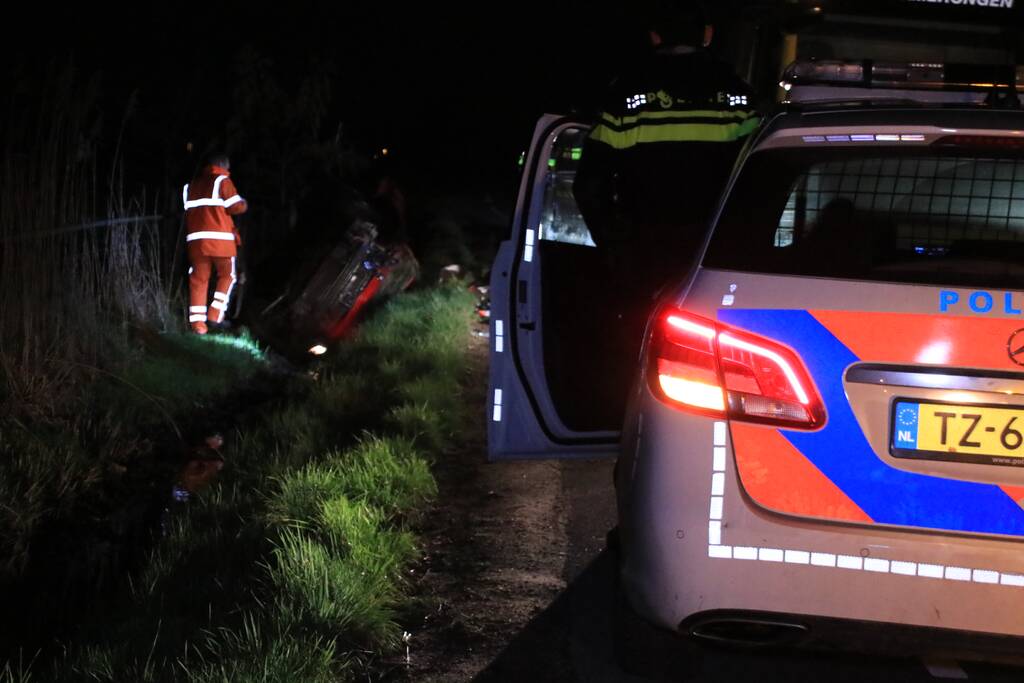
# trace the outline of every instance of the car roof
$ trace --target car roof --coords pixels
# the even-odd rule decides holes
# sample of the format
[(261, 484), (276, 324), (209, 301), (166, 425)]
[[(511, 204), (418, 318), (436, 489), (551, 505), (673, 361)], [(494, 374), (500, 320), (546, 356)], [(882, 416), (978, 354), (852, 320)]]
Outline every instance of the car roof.
[(925, 104), (897, 99), (868, 101), (860, 100), (819, 101), (811, 103), (786, 103), (767, 120), (763, 134), (791, 128), (860, 126), (881, 126), (904, 125), (945, 127), (949, 128), (962, 127), (1000, 131), (1024, 131), (1024, 110), (1000, 109), (986, 106)]

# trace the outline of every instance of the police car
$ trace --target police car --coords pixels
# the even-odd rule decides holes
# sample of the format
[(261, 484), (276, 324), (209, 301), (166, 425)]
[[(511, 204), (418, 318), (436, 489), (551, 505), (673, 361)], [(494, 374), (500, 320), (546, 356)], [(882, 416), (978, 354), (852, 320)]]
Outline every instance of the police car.
[[(785, 75), (791, 103), (767, 118), (739, 163), (712, 226), (700, 263), (662, 298), (647, 326), (641, 358), (616, 359), (602, 310), (611, 284), (598, 281), (599, 261), (571, 195), (572, 172), (588, 127), (579, 121), (549, 115), (540, 122), (529, 153), (511, 238), (502, 244), (493, 270), (489, 428), (491, 459), (616, 455), (620, 585), (628, 610), (659, 632), (716, 640), (841, 640), (850, 624), (916, 650), (958, 654), (1019, 649), (1024, 601), (1024, 112), (1014, 108), (1022, 72), (925, 64), (821, 61), (795, 64)], [(617, 362), (636, 368), (632, 384), (607, 387)]]

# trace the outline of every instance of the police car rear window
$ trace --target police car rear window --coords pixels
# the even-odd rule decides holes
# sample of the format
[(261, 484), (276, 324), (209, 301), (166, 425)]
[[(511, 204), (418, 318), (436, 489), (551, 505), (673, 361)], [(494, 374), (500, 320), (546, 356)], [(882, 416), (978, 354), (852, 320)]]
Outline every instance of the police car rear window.
[(703, 263), (709, 267), (770, 273), (933, 284), (980, 285), (1024, 289), (1024, 159), (952, 149), (873, 149), (836, 148), (767, 150), (750, 156), (727, 201)]

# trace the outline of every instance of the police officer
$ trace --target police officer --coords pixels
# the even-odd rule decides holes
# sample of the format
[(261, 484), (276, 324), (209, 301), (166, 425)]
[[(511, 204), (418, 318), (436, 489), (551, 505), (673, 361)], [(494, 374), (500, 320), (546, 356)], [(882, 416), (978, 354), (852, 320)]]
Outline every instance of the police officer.
[(574, 185), (574, 196), (596, 244), (611, 267), (619, 290), (637, 317), (645, 318), (652, 294), (670, 278), (683, 275), (703, 243), (710, 214), (723, 188), (743, 142), (759, 126), (752, 89), (707, 50), (714, 32), (701, 5), (695, 2), (654, 1), (647, 22), (652, 50), (643, 60), (620, 75), (611, 85), (599, 117), (585, 143)]

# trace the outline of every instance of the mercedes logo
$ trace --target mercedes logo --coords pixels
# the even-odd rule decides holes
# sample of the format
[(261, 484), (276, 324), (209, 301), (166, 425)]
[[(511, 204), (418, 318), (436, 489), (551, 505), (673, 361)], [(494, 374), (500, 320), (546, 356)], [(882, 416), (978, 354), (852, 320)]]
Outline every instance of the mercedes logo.
[(1024, 327), (1015, 331), (1010, 337), (1007, 344), (1007, 350), (1010, 360), (1020, 366), (1024, 366)]

